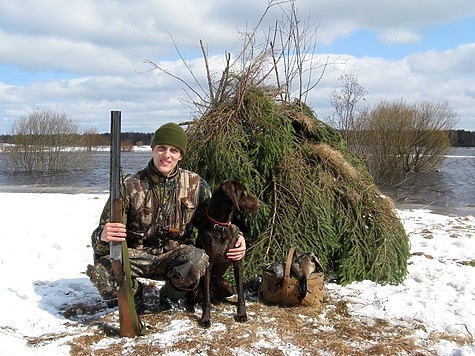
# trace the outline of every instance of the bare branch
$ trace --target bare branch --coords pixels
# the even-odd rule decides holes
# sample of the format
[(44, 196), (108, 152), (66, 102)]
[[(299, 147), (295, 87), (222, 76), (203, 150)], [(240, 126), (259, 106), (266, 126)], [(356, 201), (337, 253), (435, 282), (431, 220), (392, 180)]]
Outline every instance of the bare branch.
[(209, 67), (207, 53), (204, 47), (203, 42), (204, 41), (200, 40), (200, 45), (205, 63), (206, 74), (208, 82), (209, 90), (210, 101), (213, 102), (215, 97), (213, 90), (212, 79)]
[(193, 79), (195, 83), (200, 89), (202, 92), (206, 93), (206, 91), (202, 88), (201, 84), (197, 78), (196, 77), (191, 67), (186, 61), (183, 57), (180, 50), (179, 49), (177, 44), (171, 35), (170, 38), (174, 46), (174, 47), (182, 62), (185, 66), (189, 72)]
[(183, 79), (175, 75), (164, 68), (158, 65), (149, 59), (147, 57), (145, 60), (144, 58), (144, 63), (151, 65), (154, 69), (158, 70), (175, 79), (179, 81), (200, 98), (200, 100), (205, 101), (205, 99), (187, 82)]
[(221, 79), (218, 88), (216, 92), (217, 100), (216, 104), (217, 103), (221, 102), (224, 98), (224, 96), (226, 89), (228, 85), (229, 76), (230, 64), (231, 55), (228, 53), (226, 53), (226, 65), (221, 77)]

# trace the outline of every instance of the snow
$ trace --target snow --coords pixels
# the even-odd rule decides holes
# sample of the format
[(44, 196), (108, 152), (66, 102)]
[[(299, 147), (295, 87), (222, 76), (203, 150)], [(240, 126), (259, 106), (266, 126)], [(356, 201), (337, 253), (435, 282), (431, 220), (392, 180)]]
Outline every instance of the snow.
[[(87, 264), (91, 262), (90, 234), (97, 224), (101, 210), (107, 199), (105, 194), (0, 193), (0, 215), (2, 219), (0, 237), (3, 249), (0, 258), (0, 274), (2, 281), (0, 288), (0, 355), (70, 355), (70, 346), (66, 343), (82, 332), (88, 332), (84, 323), (77, 323), (67, 318), (59, 311), (82, 300), (86, 303), (100, 303), (99, 295), (84, 273)], [(434, 332), (458, 335), (472, 340), (475, 333), (475, 278), (473, 278), (475, 242), (475, 219), (473, 215), (450, 215), (425, 209), (403, 208), (397, 210), (410, 239), (412, 256), (409, 261), (407, 278), (399, 285), (379, 285), (369, 281), (355, 283), (345, 286), (327, 283), (326, 288), (329, 294), (348, 301), (351, 313), (360, 318), (378, 318), (409, 325), (424, 325), (424, 328), (414, 328), (416, 337), (422, 340), (426, 339)], [(432, 352), (441, 355), (475, 355), (475, 342), (461, 346), (443, 338), (432, 347)], [(180, 319), (175, 322), (169, 332), (160, 334), (159, 343), (172, 346), (174, 337), (184, 335), (194, 321)], [(292, 345), (283, 346), (283, 341), (275, 337), (275, 344), (287, 355), (298, 355), (299, 351)], [(94, 346), (98, 349), (115, 341), (105, 338)], [(332, 327), (320, 319), (322, 327)], [(268, 343), (272, 338), (265, 338), (261, 343)]]

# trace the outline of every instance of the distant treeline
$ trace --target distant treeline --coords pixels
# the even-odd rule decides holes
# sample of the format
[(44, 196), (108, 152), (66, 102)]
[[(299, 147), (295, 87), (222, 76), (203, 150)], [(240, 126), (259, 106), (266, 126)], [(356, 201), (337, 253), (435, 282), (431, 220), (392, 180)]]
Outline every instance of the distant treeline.
[(454, 142), (453, 142), (452, 146), (457, 147), (475, 147), (475, 131), (455, 130), (457, 131), (453, 131)]
[[(453, 140), (452, 147), (475, 147), (475, 131), (457, 130), (450, 131)], [(132, 145), (136, 145), (140, 146), (145, 145), (150, 145), (153, 138), (153, 133), (133, 132), (123, 132), (121, 135), (121, 141), (130, 143)], [(99, 146), (108, 145), (110, 141), (110, 133), (102, 133), (100, 134), (83, 134), (88, 136), (88, 144), (92, 146)], [(12, 135), (0, 135), (0, 142), (7, 143), (12, 143)]]
[[(132, 132), (121, 132), (121, 142), (128, 142), (135, 146), (150, 145), (153, 138), (154, 133)], [(102, 142), (102, 146), (105, 142), (107, 145), (110, 141), (110, 133), (102, 133), (97, 135), (98, 141)]]
[[(110, 144), (110, 133), (86, 133), (81, 135), (79, 134), (72, 134), (77, 137), (78, 147), (79, 145), (94, 146), (104, 146)], [(133, 132), (121, 132), (121, 141), (123, 144), (136, 145), (140, 146), (145, 145), (150, 145), (153, 138), (153, 133)], [(13, 135), (0, 135), (0, 143), (13, 143)]]

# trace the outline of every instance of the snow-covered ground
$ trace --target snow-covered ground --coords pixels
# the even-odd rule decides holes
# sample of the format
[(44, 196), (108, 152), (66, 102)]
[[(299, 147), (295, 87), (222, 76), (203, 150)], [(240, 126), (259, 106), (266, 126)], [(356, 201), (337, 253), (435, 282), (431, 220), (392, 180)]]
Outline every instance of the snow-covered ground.
[[(84, 323), (79, 323), (64, 316), (65, 306), (81, 303), (100, 304), (100, 298), (84, 272), (87, 264), (91, 262), (90, 234), (96, 225), (107, 195), (81, 194), (54, 194), (0, 193), (0, 214), (1, 218), (0, 239), (2, 246), (0, 257), (0, 355), (50, 355), (71, 354), (69, 342), (86, 330)], [(398, 212), (410, 238), (412, 256), (409, 262), (409, 273), (405, 281), (397, 286), (381, 286), (368, 281), (358, 282), (344, 287), (330, 283), (326, 285), (327, 293), (333, 297), (348, 301), (350, 312), (357, 318), (375, 318), (407, 324), (416, 323), (423, 324), (425, 328), (414, 328), (415, 337), (422, 342), (435, 332), (459, 337), (470, 341), (460, 345), (446, 337), (430, 345), (431, 352), (442, 355), (475, 355), (475, 280), (474, 276), (475, 246), (475, 218), (471, 215), (450, 216), (423, 209), (399, 208)], [(190, 320), (178, 319), (173, 324), (173, 329), (159, 335), (153, 333), (149, 336), (169, 344), (172, 351), (175, 336), (190, 329)], [(282, 354), (303, 355), (304, 351), (294, 347), (281, 350)], [(101, 347), (115, 339), (111, 337), (102, 339)], [(275, 338), (276, 345), (282, 342)]]

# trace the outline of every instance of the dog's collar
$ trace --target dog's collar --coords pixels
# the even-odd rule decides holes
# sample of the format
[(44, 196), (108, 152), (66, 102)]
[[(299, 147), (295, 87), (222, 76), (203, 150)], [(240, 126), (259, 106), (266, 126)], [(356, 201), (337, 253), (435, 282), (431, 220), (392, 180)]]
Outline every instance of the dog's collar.
[(208, 213), (206, 215), (209, 220), (213, 223), (214, 223), (213, 228), (220, 231), (224, 231), (228, 229), (230, 227), (231, 223), (231, 221), (225, 222), (221, 222), (212, 218)]

